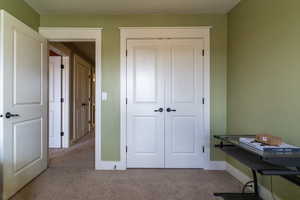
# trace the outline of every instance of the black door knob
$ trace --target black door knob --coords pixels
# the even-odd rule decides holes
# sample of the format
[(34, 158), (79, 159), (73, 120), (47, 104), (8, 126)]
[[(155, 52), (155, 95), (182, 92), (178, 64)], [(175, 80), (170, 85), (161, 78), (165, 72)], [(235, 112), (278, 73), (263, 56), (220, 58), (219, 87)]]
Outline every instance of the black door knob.
[(5, 115), (5, 117), (9, 119), (9, 118), (14, 117), (19, 117), (19, 114), (13, 114), (9, 112), (8, 111)]
[(175, 109), (167, 108), (166, 111), (169, 112), (176, 112), (176, 110)]
[(163, 112), (163, 108), (159, 108), (158, 110), (154, 110), (154, 112)]

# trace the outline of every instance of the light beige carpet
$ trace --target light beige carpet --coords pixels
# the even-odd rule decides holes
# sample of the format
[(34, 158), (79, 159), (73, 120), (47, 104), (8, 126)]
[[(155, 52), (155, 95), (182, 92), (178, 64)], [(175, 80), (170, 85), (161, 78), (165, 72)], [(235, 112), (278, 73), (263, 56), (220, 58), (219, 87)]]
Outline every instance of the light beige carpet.
[(213, 195), (214, 192), (239, 192), (241, 189), (241, 184), (235, 179), (227, 173), (223, 171), (211, 171), (188, 169), (133, 169), (125, 171), (94, 171), (94, 141), (92, 136), (88, 139), (74, 147), (70, 151), (66, 151), (51, 159), (50, 166), (47, 170), (16, 194), (12, 199), (15, 200), (213, 200), (217, 199)]

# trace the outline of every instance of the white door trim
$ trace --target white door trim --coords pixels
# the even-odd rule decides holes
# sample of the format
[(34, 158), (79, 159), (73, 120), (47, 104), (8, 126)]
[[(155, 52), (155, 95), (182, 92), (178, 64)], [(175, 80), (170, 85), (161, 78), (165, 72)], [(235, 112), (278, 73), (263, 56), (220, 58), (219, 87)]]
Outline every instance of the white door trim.
[(95, 121), (96, 125), (95, 130), (95, 169), (98, 170), (103, 168), (104, 163), (102, 163), (101, 156), (101, 92), (102, 88), (101, 84), (102, 80), (101, 57), (102, 32), (102, 28), (80, 28), (58, 27), (40, 27), (39, 30), (40, 34), (42, 35), (50, 41), (95, 41), (96, 45), (96, 60), (95, 64), (96, 68), (96, 117)]
[(126, 136), (126, 127), (127, 122), (126, 115), (127, 111), (126, 106), (127, 77), (126, 68), (127, 70), (126, 61), (127, 39), (160, 38), (200, 38), (204, 39), (204, 96), (205, 100), (204, 111), (204, 122), (205, 146), (205, 158), (206, 162), (205, 165), (205, 169), (209, 169), (210, 157), (210, 137), (211, 139), (210, 130), (210, 30), (211, 26), (201, 26), (199, 27), (120, 27), (120, 90), (121, 88), (120, 97), (120, 161), (117, 168), (125, 170), (127, 168), (126, 163), (126, 143), (127, 145)]
[(70, 89), (69, 84), (70, 86), (70, 78), (69, 76), (71, 51), (63, 46), (64, 45), (54, 46), (50, 44), (49, 43), (48, 48), (48, 49), (58, 54), (63, 57), (64, 70), (63, 77), (63, 86), (62, 84), (64, 102), (63, 103), (63, 129), (64, 135), (62, 140), (63, 148), (69, 148), (70, 144), (70, 137), (69, 133), (70, 129), (70, 114), (69, 110), (70, 104), (69, 99)]

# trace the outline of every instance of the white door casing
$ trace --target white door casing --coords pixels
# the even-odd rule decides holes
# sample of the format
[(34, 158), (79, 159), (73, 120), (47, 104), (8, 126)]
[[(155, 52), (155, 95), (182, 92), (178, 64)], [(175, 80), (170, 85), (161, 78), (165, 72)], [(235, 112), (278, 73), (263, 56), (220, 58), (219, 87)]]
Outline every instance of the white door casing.
[[(147, 168), (203, 168), (205, 163), (202, 148), (204, 141), (203, 112), (204, 112), (202, 100), (203, 96), (203, 58), (202, 51), (204, 47), (203, 43), (203, 39), (164, 39), (157, 40), (151, 39), (145, 40), (128, 40), (127, 43), (127, 115), (127, 143), (128, 147), (127, 158), (127, 168), (134, 168), (142, 167)], [(163, 108), (163, 112), (153, 112), (159, 108)], [(170, 111), (166, 111), (169, 107)]]
[[(1, 10), (1, 53), (0, 58), (1, 62), (0, 67), (0, 103), (0, 114), (5, 115), (0, 118), (0, 132), (1, 184), (1, 198), (7, 199), (47, 168), (47, 129), (48, 115), (47, 111), (48, 103), (48, 91), (47, 46), (47, 41), (36, 32), (3, 10)], [(7, 118), (5, 116), (7, 112), (20, 115), (15, 117)]]
[(74, 125), (75, 139), (77, 140), (89, 133), (90, 107), (90, 91), (91, 85), (90, 81), (91, 71), (91, 65), (79, 56), (75, 54), (74, 61), (74, 78), (75, 86), (74, 90), (75, 102), (74, 107), (75, 105), (75, 121)]
[(127, 96), (128, 100), (127, 105), (127, 117), (128, 121), (127, 126), (127, 142), (128, 146), (127, 159), (127, 166), (130, 168), (164, 168), (164, 112), (159, 112), (158, 108), (164, 109), (164, 72), (165, 58), (164, 60), (165, 50), (164, 43), (159, 40), (128, 40), (127, 79)]
[(62, 105), (61, 98), (61, 91), (62, 87), (61, 82), (61, 60), (62, 60), (61, 56), (50, 56), (49, 59), (49, 147), (52, 148), (61, 148), (61, 139), (62, 141), (61, 132), (61, 122), (62, 124), (61, 117), (61, 103)]

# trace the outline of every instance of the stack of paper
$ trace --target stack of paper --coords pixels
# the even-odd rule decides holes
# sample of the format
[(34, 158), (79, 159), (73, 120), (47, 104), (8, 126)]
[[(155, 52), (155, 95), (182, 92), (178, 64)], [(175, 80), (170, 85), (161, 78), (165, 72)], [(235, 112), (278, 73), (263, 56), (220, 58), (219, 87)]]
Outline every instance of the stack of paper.
[(284, 143), (278, 146), (271, 146), (265, 145), (261, 143), (255, 141), (255, 138), (240, 138), (240, 142), (256, 149), (261, 151), (276, 152), (300, 152), (300, 147), (298, 147)]

